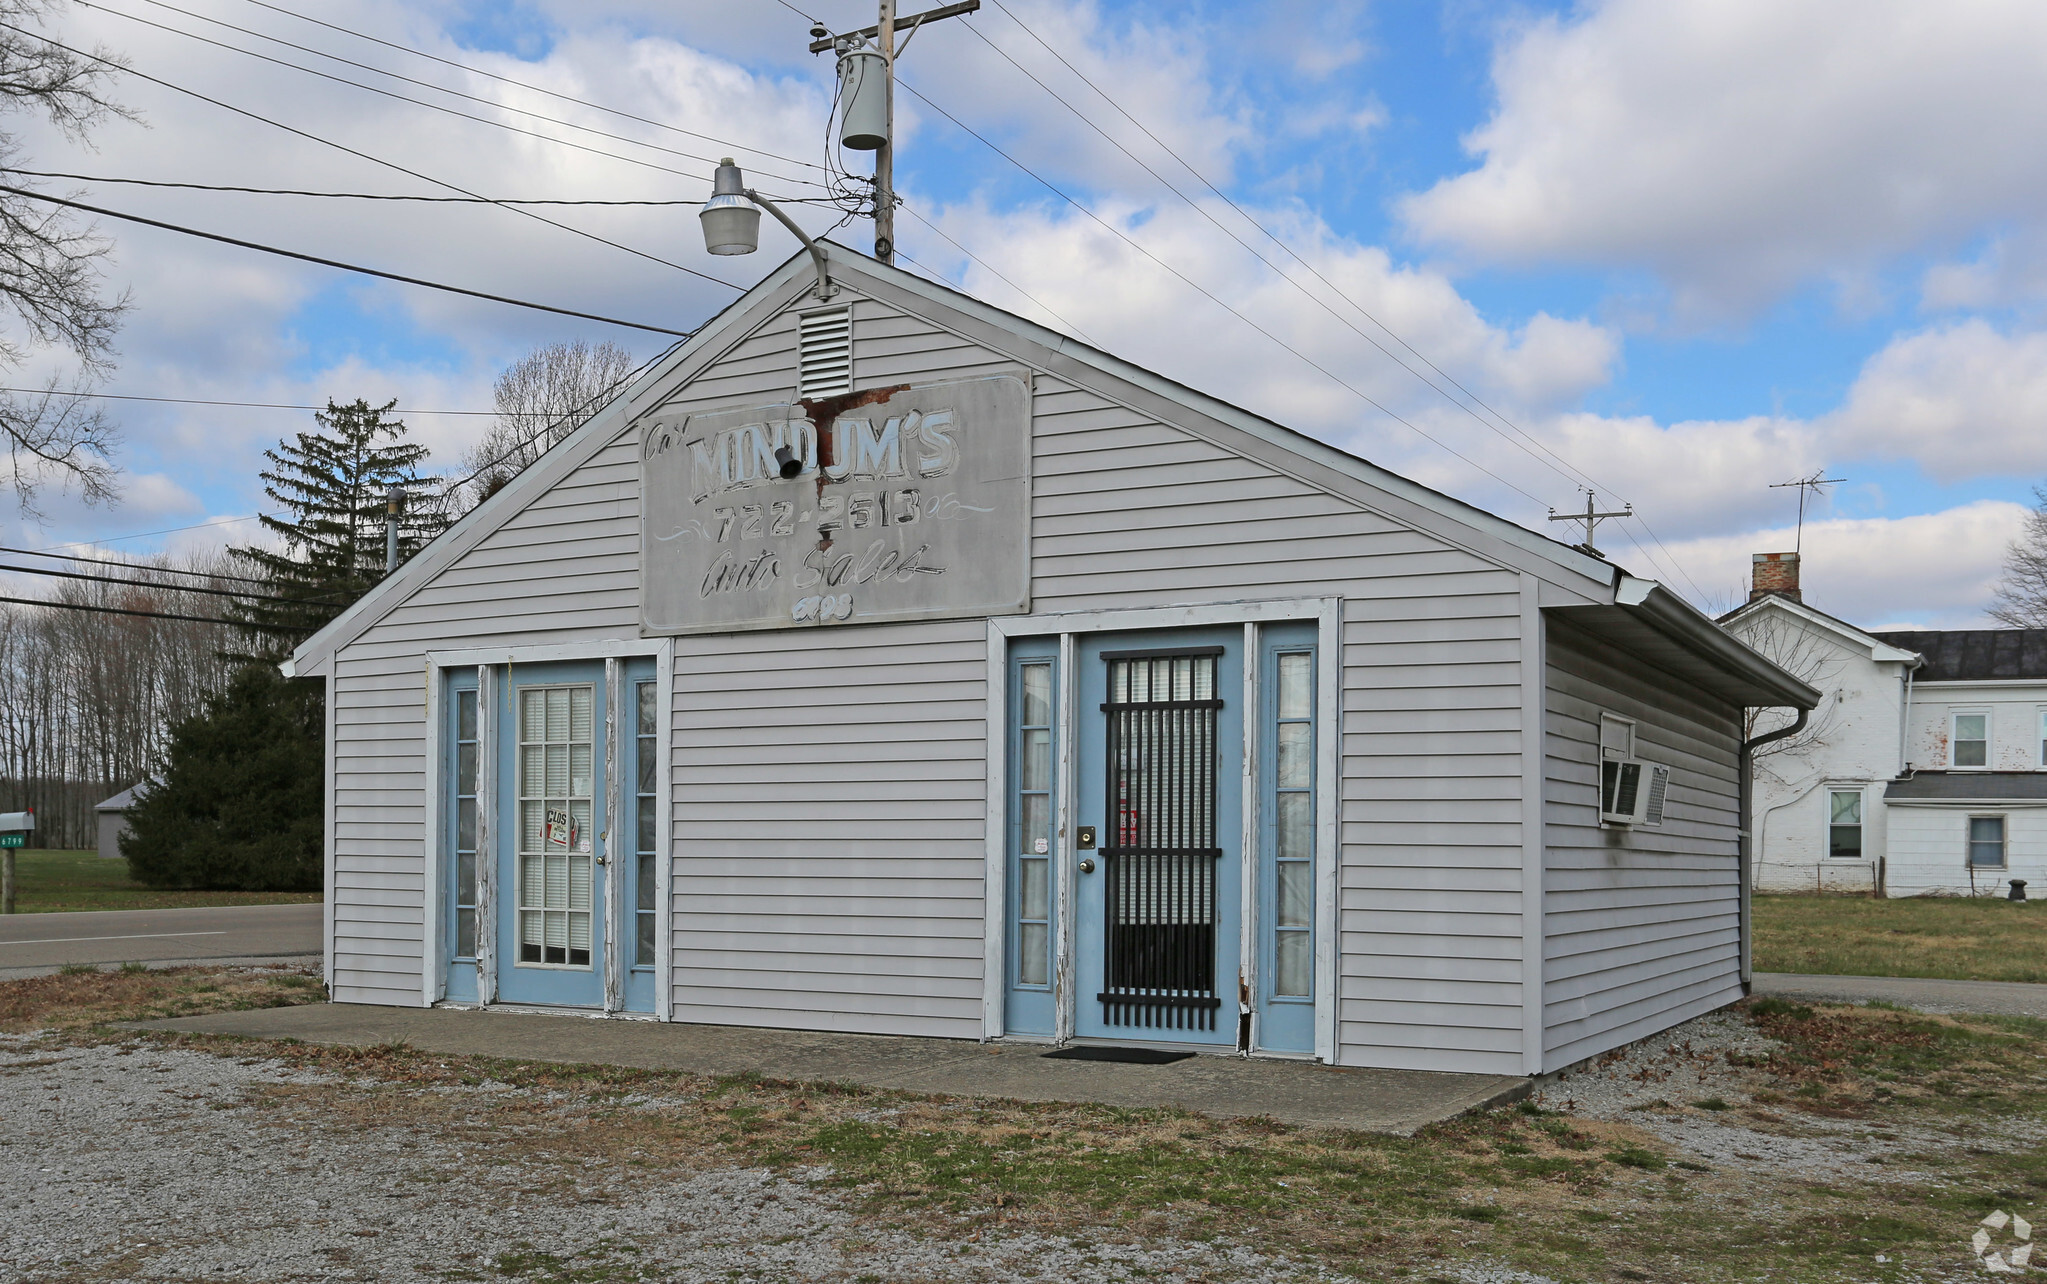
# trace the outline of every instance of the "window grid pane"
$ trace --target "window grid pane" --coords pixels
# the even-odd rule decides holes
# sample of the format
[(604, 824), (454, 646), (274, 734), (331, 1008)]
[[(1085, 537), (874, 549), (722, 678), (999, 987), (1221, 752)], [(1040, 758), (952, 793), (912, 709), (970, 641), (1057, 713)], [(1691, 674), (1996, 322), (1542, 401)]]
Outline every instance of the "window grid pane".
[(637, 729), (635, 740), (636, 786), (634, 831), (636, 838), (635, 885), (636, 921), (634, 967), (651, 968), (655, 965), (657, 932), (656, 869), (658, 751), (656, 732), (656, 682), (641, 682), (636, 685)]
[(1970, 865), (1977, 868), (2002, 868), (2005, 864), (2005, 819), (2000, 816), (1987, 817), (1970, 817), (1968, 833), (1968, 857)]
[(1050, 985), (1051, 853), (1053, 833), (1053, 772), (1052, 729), (1054, 698), (1053, 665), (1049, 662), (1028, 662), (1018, 666), (1016, 718), (1012, 739), (1014, 768), (1012, 860), (1016, 933), (1015, 985), (1043, 988)]
[(1315, 818), (1314, 786), (1313, 652), (1285, 652), (1276, 655), (1271, 740), (1273, 759), (1272, 791), (1267, 800), (1272, 822), (1273, 895), (1271, 916), (1272, 950), (1271, 995), (1276, 998), (1307, 999), (1312, 997)]
[(476, 921), (478, 844), (477, 785), (479, 760), (477, 690), (465, 689), (454, 692), (454, 769), (453, 773), (455, 878), (453, 897), (455, 920), (453, 957), (466, 961), (477, 958)]
[(516, 785), (520, 823), (516, 903), (519, 913), (519, 965), (589, 968), (593, 965), (594, 901), (594, 687), (584, 686), (522, 689), (519, 704), (519, 770)]

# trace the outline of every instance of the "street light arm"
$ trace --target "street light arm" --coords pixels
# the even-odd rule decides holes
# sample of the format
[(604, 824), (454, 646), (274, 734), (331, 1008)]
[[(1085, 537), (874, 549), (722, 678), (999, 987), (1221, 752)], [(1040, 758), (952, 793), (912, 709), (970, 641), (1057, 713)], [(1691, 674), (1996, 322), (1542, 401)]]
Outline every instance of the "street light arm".
[(799, 239), (814, 260), (818, 277), (816, 292), (819, 298), (828, 299), (838, 291), (830, 279), (827, 258), (822, 248), (770, 199), (751, 189), (743, 189), (743, 194), (749, 199), (767, 210), (795, 236)]

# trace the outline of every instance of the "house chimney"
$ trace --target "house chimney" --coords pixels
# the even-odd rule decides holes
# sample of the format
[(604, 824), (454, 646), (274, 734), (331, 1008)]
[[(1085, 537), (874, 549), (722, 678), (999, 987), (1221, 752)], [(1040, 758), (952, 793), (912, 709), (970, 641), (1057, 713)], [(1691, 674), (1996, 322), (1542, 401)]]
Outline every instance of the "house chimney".
[(1801, 602), (1799, 552), (1782, 553), (1759, 553), (1752, 555), (1752, 578), (1750, 602), (1768, 595), (1779, 595)]

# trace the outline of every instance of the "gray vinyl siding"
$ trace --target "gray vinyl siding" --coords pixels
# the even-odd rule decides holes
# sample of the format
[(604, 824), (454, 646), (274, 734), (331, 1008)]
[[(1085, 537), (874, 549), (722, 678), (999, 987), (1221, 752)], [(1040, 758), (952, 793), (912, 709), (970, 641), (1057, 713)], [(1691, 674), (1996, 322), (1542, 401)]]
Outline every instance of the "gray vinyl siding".
[(1233, 600), (1338, 597), (1345, 599), (1342, 641), (1338, 1056), (1342, 1064), (1502, 1073), (1522, 1071), (1521, 601), (1518, 575), (1261, 464), (1056, 379), (1038, 376), (1034, 395), (1033, 611), (1041, 613)]
[[(1517, 573), (1062, 380), (1035, 377), (1031, 608), (1038, 613), (1249, 599), (1343, 598), (1342, 644), (1338, 1043), (1344, 1064), (1516, 1073), (1522, 1070), (1522, 586)], [(673, 1015), (683, 1021), (968, 1037), (981, 1033), (986, 746), (985, 623), (967, 620), (677, 638), (674, 716)], [(333, 681), (337, 704), (336, 997), (374, 1002), (418, 1003), (425, 781), (422, 672), (427, 649), (637, 638), (637, 459), (630, 434), (596, 455), (428, 583), (338, 656)], [(855, 301), (855, 378), (861, 388), (1013, 369), (1016, 363), (932, 324)], [(785, 312), (693, 381), (685, 403), (707, 409), (770, 402), (792, 394), (794, 314)]]
[[(1738, 781), (1736, 765), (1742, 713), (1678, 680), (1597, 643), (1554, 615), (1548, 620), (1548, 647), (1544, 1003), (1545, 1069), (1560, 1068), (1739, 999)], [(1599, 716), (1602, 711), (1637, 719), (1637, 756), (1672, 768), (1665, 823), (1659, 827), (1601, 829), (1598, 814)]]

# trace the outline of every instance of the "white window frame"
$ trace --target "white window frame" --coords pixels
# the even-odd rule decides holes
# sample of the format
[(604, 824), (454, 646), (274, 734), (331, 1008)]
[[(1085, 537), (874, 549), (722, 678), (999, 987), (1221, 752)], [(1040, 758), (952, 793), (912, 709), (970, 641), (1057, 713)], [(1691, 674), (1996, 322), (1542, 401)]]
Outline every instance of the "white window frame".
[[(1869, 835), (1867, 787), (1861, 783), (1830, 783), (1823, 789), (1823, 853), (1822, 860), (1848, 859), (1865, 860), (1869, 858), (1868, 839)], [(1833, 797), (1842, 794), (1852, 794), (1858, 798), (1856, 829), (1860, 830), (1859, 853), (1853, 858), (1836, 856), (1832, 848), (1833, 812)]]
[[(2002, 813), (1968, 813), (1965, 822), (1963, 852), (1965, 869), (2004, 872), (2010, 869), (2010, 832), (2009, 815)], [(1994, 866), (1977, 864), (1974, 860), (1974, 847), (1973, 828), (1975, 820), (1998, 820), (2000, 827), (2000, 863)]]
[[(425, 814), (434, 818), (443, 815), (444, 774), (439, 766), (446, 752), (445, 674), (458, 667), (479, 669), (479, 736), (490, 733), (479, 759), (479, 815), (494, 812), (503, 783), (496, 780), (498, 666), (568, 661), (608, 660), (606, 682), (613, 724), (606, 732), (608, 755), (616, 762), (618, 691), (624, 686), (620, 659), (653, 657), (664, 716), (657, 736), (664, 768), (657, 780), (657, 801), (665, 818), (657, 844), (657, 899), (663, 926), (657, 937), (654, 1020), (672, 1020), (673, 961), (673, 769), (675, 638), (485, 647), (429, 651), (426, 656), (425, 712), (428, 745)], [(422, 1001), (429, 1007), (446, 998), (442, 955), (448, 864), (454, 857), (445, 826), (436, 821), (427, 825), (425, 929), (422, 934)], [(478, 997), (482, 1005), (495, 1003), (497, 969), (504, 964), (486, 942), (494, 940), (498, 899), (507, 890), (495, 888), (495, 862), (478, 849), (479, 921)], [(645, 1014), (618, 1010), (621, 975), (606, 978), (604, 1015), (646, 1020)], [(607, 925), (622, 922), (620, 880), (608, 880)], [(607, 777), (614, 815), (619, 781), (615, 770)], [(335, 702), (330, 696), (328, 707), (330, 754)], [(619, 950), (607, 947), (607, 959), (619, 958)]]
[[(1951, 707), (1948, 717), (1948, 741), (1947, 766), (1949, 770), (1962, 771), (1987, 771), (1992, 769), (1994, 758), (1994, 711), (1989, 707)], [(1984, 762), (1980, 765), (1962, 765), (1957, 762), (1958, 724), (1962, 717), (1981, 716), (1984, 720)]]

